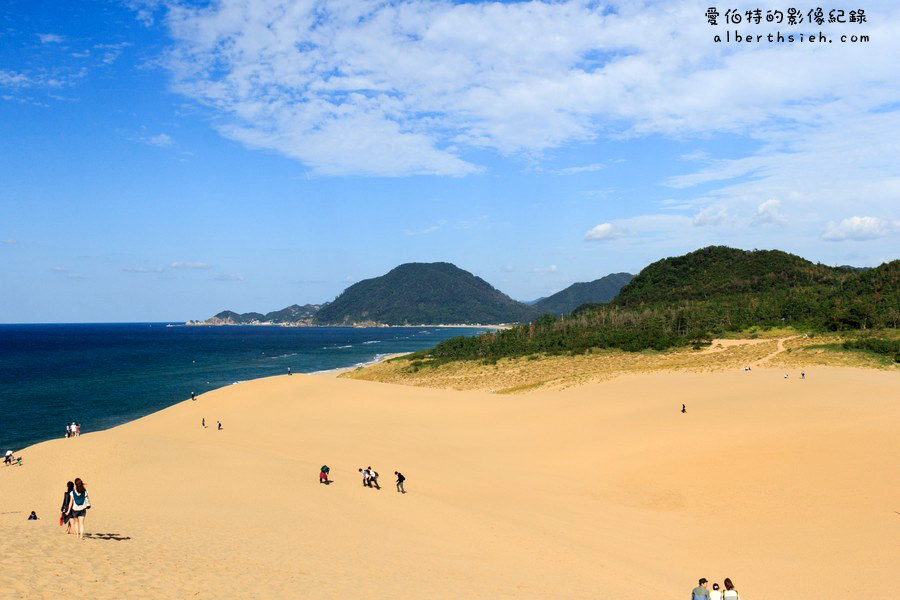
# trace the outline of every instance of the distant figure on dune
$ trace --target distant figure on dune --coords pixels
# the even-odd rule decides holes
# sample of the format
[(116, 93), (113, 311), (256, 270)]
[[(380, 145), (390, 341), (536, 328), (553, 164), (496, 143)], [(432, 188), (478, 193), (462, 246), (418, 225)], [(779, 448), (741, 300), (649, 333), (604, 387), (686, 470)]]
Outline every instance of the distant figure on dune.
[(712, 591), (709, 592), (709, 596), (710, 600), (722, 600), (722, 592), (720, 591), (720, 587), (718, 583), (714, 583), (713, 586)]
[(78, 437), (80, 436), (80, 424), (76, 424), (75, 427), (75, 436)]
[(7, 450), (4, 457), (4, 464), (9, 465), (11, 465), (13, 461), (13, 451), (11, 450)]
[(371, 485), (369, 479), (369, 474), (368, 470), (365, 470), (361, 468), (358, 469), (358, 470), (362, 476), (362, 482), (363, 486), (370, 487), (371, 487)]
[(730, 578), (725, 578), (724, 582), (725, 591), (722, 596), (723, 600), (740, 600), (740, 596), (738, 592), (735, 588)]
[(397, 478), (396, 485), (397, 491), (405, 494), (404, 483), (406, 478), (401, 472), (395, 471), (394, 473)]
[(788, 379), (789, 377), (788, 373), (787, 375), (786, 373), (784, 376), (784, 379)]
[(686, 413), (686, 408), (685, 404), (682, 404), (681, 413)]
[(61, 511), (60, 526), (65, 525), (66, 529), (65, 534), (72, 534), (72, 524), (68, 510), (71, 492), (74, 490), (74, 483), (70, 480), (67, 484), (67, 489), (64, 495), (61, 507)]
[(203, 428), (205, 428), (207, 427), (205, 422), (205, 418), (202, 418), (201, 420), (201, 424)]
[(38, 518), (35, 511), (31, 511), (31, 512), (27, 520), (31, 521), (34, 520), (38, 520)]
[(87, 511), (91, 506), (89, 496), (83, 482), (80, 478), (75, 478), (74, 483), (74, 489), (69, 494), (70, 501), (67, 509), (70, 519), (74, 521), (74, 525), (75, 533), (79, 539), (84, 540), (84, 519)]
[(291, 367), (288, 367), (287, 372), (288, 376), (291, 376), (292, 374)]
[(698, 586), (692, 590), (691, 600), (708, 600), (710, 596), (707, 587), (708, 582), (706, 578), (700, 578)]
[(328, 477), (330, 469), (327, 465), (323, 465), (320, 470), (320, 476), (319, 474), (320, 483), (324, 484), (329, 485), (331, 482)]
[(217, 421), (217, 430), (222, 430), (223, 428), (222, 423), (219, 421)]
[(801, 379), (805, 379), (805, 372), (801, 372)]
[(194, 401), (195, 401), (196, 397), (195, 396), (195, 392), (192, 391), (191, 394), (191, 400)]

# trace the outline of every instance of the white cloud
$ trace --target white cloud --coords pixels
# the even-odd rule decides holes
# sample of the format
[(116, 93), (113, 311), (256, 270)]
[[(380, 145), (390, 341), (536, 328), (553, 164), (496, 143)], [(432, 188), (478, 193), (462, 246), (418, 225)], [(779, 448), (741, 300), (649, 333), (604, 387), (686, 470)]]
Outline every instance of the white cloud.
[(83, 274), (78, 272), (74, 272), (68, 269), (55, 266), (50, 268), (52, 272), (58, 275), (64, 276), (69, 279), (80, 280), (87, 279), (87, 276)]
[(589, 241), (597, 241), (614, 239), (625, 235), (626, 231), (620, 227), (616, 226), (611, 223), (601, 223), (590, 229), (584, 236), (584, 240)]
[(770, 198), (758, 205), (753, 223), (758, 224), (766, 224), (783, 225), (787, 222), (779, 210), (781, 204), (780, 200), (774, 198)]
[(212, 279), (216, 281), (231, 282), (237, 282), (244, 281), (244, 276), (240, 274), (221, 274)]
[(898, 223), (892, 223), (880, 218), (868, 216), (854, 216), (842, 220), (838, 223), (829, 222), (822, 237), (827, 241), (839, 241), (850, 240), (859, 241), (876, 239), (887, 236), (898, 229)]
[(727, 210), (721, 206), (710, 206), (699, 211), (693, 218), (691, 223), (695, 226), (714, 226), (721, 225), (728, 217)]
[[(691, 0), (656, 3), (622, 1), (608, 5), (585, 1), (456, 4), (423, 0), (389, 3), (271, 1), (265, 4), (239, 0), (196, 6), (172, 2), (165, 20), (174, 41), (167, 62), (176, 90), (218, 112), (220, 132), (251, 147), (273, 149), (302, 162), (319, 174), (464, 175), (480, 168), (465, 158), (470, 149), (535, 154), (570, 143), (598, 138), (658, 134), (676, 137), (725, 133), (754, 137), (782, 150), (818, 129), (840, 131), (850, 120), (875, 110), (883, 122), (895, 114), (900, 84), (893, 58), (900, 54), (900, 36), (896, 35), (900, 6), (887, 0), (874, 0), (866, 9), (880, 17), (865, 25), (870, 44), (714, 44), (712, 29)], [(773, 165), (765, 155), (754, 164), (725, 161), (722, 166), (672, 182), (686, 187), (701, 178), (721, 181), (741, 173), (763, 173)], [(764, 24), (754, 29), (763, 35), (776, 29)], [(842, 142), (845, 149), (855, 140), (848, 135)]]
[(9, 70), (0, 70), (0, 86), (12, 88), (29, 87), (32, 83), (31, 79), (23, 73)]
[(58, 43), (63, 42), (65, 38), (60, 35), (49, 33), (38, 33), (37, 35), (39, 39), (42, 44), (54, 43)]
[(18, 241), (14, 239), (4, 239), (3, 241), (2, 239), (2, 244), (7, 245), (13, 245), (18, 243)]
[(171, 269), (197, 269), (202, 270), (209, 269), (210, 265), (204, 262), (190, 261), (175, 261), (170, 264)]
[(166, 269), (159, 267), (152, 268), (140, 267), (127, 267), (122, 269), (123, 272), (143, 274), (150, 273), (162, 273), (166, 271)]
[(505, 265), (501, 267), (501, 271), (505, 273), (512, 273), (516, 271), (515, 267), (511, 265)]

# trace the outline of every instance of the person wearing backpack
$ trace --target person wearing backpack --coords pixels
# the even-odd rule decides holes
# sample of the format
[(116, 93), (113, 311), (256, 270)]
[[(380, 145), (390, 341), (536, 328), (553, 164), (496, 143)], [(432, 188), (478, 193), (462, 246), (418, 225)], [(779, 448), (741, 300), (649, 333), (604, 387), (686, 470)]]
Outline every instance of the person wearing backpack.
[(327, 485), (331, 483), (328, 477), (330, 469), (327, 465), (323, 465), (320, 470), (320, 483), (323, 483)]
[(74, 531), (78, 538), (84, 540), (84, 520), (86, 512), (91, 506), (89, 496), (83, 482), (80, 478), (75, 478), (74, 483), (74, 488), (69, 494), (69, 503), (67, 511), (70, 519), (74, 524)]

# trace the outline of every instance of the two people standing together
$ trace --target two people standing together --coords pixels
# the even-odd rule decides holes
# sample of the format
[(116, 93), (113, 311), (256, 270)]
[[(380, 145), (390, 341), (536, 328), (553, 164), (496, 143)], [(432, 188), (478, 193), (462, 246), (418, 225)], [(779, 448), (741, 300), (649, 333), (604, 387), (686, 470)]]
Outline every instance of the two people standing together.
[(84, 519), (87, 511), (91, 506), (90, 499), (86, 488), (83, 482), (80, 478), (75, 478), (74, 482), (70, 480), (67, 484), (67, 490), (65, 493), (61, 507), (60, 525), (66, 525), (66, 534), (76, 534), (78, 539), (84, 539)]

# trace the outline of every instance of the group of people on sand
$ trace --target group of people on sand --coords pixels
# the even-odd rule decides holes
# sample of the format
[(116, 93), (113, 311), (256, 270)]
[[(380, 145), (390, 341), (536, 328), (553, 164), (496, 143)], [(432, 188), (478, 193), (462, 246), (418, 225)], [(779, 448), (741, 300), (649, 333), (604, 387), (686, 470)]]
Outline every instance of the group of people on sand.
[(711, 590), (707, 578), (700, 578), (698, 586), (692, 590), (691, 600), (740, 600), (740, 596), (738, 592), (735, 588), (730, 578), (726, 577), (723, 582), (724, 590), (720, 589), (719, 583), (713, 583)]
[[(217, 421), (217, 430), (221, 431), (223, 428), (221, 421)], [(201, 421), (202, 428), (207, 428), (205, 418), (202, 418)]]
[(60, 525), (66, 527), (66, 534), (75, 534), (78, 539), (84, 539), (84, 521), (87, 510), (91, 508), (90, 498), (83, 481), (79, 478), (75, 478), (74, 481), (67, 482), (67, 489), (65, 493), (61, 507)]
[(16, 464), (16, 465), (21, 466), (22, 462), (22, 456), (15, 457), (12, 450), (6, 450), (3, 461), (4, 466)]
[(73, 421), (70, 425), (66, 425), (66, 429), (65, 436), (67, 438), (76, 437), (80, 436), (80, 424), (77, 424)]
[[(378, 483), (379, 474), (370, 466), (364, 469), (359, 467), (358, 471), (362, 474), (362, 482), (363, 486), (378, 489), (382, 489)], [(327, 465), (323, 465), (320, 469), (319, 479), (320, 483), (328, 485), (332, 483), (329, 477), (330, 469)], [(404, 487), (405, 477), (402, 473), (395, 471), (394, 474), (396, 477), (396, 487), (398, 492), (405, 494), (406, 492)]]

